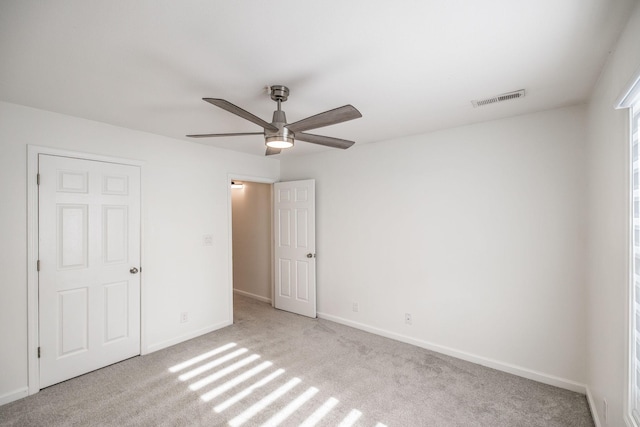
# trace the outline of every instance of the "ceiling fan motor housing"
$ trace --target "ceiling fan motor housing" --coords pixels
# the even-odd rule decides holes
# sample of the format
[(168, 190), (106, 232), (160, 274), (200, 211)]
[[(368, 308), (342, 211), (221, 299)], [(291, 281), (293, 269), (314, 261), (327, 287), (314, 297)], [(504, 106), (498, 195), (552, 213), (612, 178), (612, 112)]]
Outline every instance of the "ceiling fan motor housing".
[[(286, 146), (289, 147), (294, 145), (294, 140), (295, 134), (289, 131), (285, 126), (287, 124), (286, 119), (285, 112), (281, 110), (276, 110), (273, 114), (272, 124), (279, 129), (275, 132), (265, 128), (265, 144), (274, 147), (278, 144), (276, 141), (280, 142), (284, 141)], [(284, 145), (277, 148), (286, 148)]]

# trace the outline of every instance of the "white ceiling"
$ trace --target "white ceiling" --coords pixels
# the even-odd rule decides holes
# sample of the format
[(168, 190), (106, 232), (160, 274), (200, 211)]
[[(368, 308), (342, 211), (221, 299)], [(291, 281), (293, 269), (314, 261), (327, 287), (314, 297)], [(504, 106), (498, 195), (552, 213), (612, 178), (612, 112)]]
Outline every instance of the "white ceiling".
[[(180, 0), (0, 0), (0, 100), (90, 119), (124, 127), (263, 156), (265, 143), (260, 136), (192, 140), (184, 134), (261, 131), (257, 126), (202, 101), (202, 97), (224, 98), (270, 122), (275, 105), (264, 88), (279, 83), (290, 87), (290, 99), (282, 105), (289, 122), (350, 103), (360, 110), (364, 118), (313, 131), (319, 134), (354, 140), (361, 144), (582, 102), (586, 100), (635, 0), (314, 0)], [(528, 91), (525, 98), (474, 109), (469, 101), (519, 89)], [(329, 149), (299, 141), (283, 155), (307, 154)]]

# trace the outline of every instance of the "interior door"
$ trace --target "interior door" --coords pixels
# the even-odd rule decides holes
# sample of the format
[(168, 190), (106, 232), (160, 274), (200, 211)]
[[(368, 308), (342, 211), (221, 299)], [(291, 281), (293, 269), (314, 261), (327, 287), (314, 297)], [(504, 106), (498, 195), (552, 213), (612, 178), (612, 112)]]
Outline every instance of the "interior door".
[(140, 214), (140, 167), (134, 166), (39, 154), (38, 218), (39, 224), (39, 306), (40, 388), (45, 387), (125, 359), (140, 354)]
[(316, 317), (316, 274), (315, 239), (315, 180), (304, 180), (300, 181), (274, 183), (274, 235), (275, 307), (284, 310), (314, 318)]

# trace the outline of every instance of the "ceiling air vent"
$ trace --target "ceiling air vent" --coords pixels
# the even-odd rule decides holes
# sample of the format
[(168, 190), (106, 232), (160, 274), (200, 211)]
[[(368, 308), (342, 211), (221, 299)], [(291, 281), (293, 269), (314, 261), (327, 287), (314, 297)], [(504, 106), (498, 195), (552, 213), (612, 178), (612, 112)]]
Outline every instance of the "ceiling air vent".
[(519, 98), (525, 97), (525, 90), (523, 89), (521, 90), (515, 91), (483, 99), (470, 101), (474, 108), (481, 107), (487, 105)]

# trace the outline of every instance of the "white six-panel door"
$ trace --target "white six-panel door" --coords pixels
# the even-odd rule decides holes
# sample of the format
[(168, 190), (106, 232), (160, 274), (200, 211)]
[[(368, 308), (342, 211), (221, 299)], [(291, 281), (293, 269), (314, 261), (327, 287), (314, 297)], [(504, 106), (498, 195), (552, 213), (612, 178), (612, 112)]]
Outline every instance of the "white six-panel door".
[(140, 354), (140, 218), (140, 167), (39, 154), (39, 258), (40, 262), (39, 295), (40, 388), (45, 387), (136, 355)]
[(314, 318), (316, 317), (316, 269), (315, 246), (315, 180), (304, 180), (302, 181), (283, 182), (274, 184), (274, 233), (275, 307), (284, 310)]

